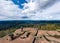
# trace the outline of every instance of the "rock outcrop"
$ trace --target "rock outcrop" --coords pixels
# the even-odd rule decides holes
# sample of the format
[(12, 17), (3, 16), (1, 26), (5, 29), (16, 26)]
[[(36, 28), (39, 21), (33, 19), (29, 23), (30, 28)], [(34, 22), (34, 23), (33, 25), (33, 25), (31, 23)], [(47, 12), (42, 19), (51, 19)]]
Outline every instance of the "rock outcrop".
[(19, 29), (17, 30), (12, 34), (6, 36), (2, 38), (0, 38), (0, 43), (60, 43), (60, 32), (57, 31), (53, 31), (49, 30), (51, 31), (45, 30), (39, 30), (35, 28), (23, 28), (23, 30)]

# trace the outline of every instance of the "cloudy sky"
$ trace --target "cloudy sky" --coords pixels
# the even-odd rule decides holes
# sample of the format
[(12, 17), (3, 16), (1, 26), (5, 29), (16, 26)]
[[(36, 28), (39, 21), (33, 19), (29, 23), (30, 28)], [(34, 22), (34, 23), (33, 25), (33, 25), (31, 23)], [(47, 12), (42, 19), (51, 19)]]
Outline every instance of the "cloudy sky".
[(0, 20), (60, 20), (60, 0), (0, 0)]

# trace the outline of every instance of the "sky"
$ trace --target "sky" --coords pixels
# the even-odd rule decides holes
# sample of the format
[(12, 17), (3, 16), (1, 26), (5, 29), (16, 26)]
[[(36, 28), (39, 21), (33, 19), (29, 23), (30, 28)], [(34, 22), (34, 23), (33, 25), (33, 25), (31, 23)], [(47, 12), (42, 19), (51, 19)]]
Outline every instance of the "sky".
[(0, 20), (60, 20), (60, 0), (0, 0)]

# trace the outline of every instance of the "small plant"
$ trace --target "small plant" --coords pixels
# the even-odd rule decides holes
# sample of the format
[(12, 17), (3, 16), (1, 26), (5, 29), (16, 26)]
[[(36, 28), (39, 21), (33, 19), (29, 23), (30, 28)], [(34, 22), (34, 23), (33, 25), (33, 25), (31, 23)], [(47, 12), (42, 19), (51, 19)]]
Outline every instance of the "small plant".
[(8, 36), (12, 39), (10, 40), (14, 40), (14, 34), (13, 33), (9, 33), (9, 35)]
[(18, 33), (16, 33), (17, 37), (19, 37), (21, 35)]

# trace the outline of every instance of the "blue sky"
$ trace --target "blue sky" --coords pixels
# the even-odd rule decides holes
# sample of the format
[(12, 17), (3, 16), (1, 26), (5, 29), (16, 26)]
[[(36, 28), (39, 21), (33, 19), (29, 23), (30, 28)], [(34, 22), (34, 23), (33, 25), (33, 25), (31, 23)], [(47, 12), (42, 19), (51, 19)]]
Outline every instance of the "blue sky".
[(20, 4), (28, 3), (27, 2), (26, 0), (12, 0), (13, 3), (20, 6), (18, 7), (22, 9), (24, 6)]
[(60, 0), (0, 0), (0, 20), (60, 20)]

